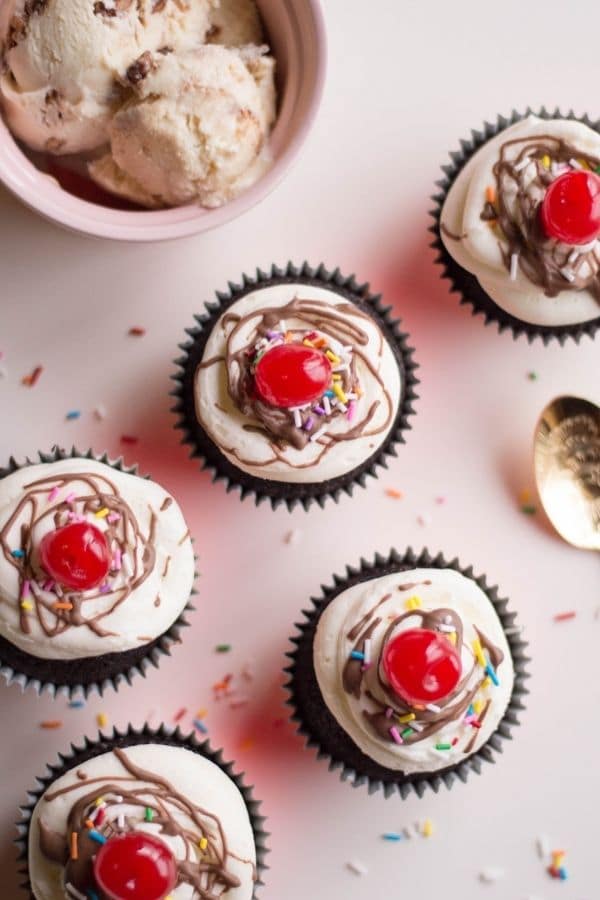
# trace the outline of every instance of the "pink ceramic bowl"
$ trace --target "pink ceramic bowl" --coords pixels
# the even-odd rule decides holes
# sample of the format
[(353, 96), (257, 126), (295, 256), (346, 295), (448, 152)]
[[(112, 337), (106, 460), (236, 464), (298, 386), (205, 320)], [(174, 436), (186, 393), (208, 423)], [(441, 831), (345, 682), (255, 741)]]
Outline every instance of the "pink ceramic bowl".
[(0, 117), (0, 178), (6, 187), (30, 207), (51, 221), (82, 234), (110, 239), (139, 242), (173, 239), (206, 231), (232, 220), (256, 204), (271, 192), (283, 177), (300, 151), (315, 118), (321, 100), (326, 64), (326, 39), (323, 19), (319, 0), (257, 0), (278, 66), (280, 108), (278, 119), (270, 141), (274, 160), (272, 167), (257, 183), (235, 200), (217, 209), (207, 209), (194, 205), (158, 211), (113, 208), (81, 198), (61, 187), (57, 180), (37, 168), (16, 143)]

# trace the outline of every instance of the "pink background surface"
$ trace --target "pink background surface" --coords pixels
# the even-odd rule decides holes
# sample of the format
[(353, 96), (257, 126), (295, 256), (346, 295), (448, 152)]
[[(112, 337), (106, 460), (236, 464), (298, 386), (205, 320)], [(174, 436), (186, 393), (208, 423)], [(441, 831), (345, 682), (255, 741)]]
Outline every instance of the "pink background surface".
[[(564, 546), (540, 514), (531, 519), (519, 512), (518, 493), (531, 485), (531, 434), (540, 408), (557, 393), (580, 393), (599, 401), (598, 341), (546, 348), (499, 335), (458, 305), (434, 268), (426, 234), (428, 198), (446, 152), (486, 117), (528, 104), (560, 104), (598, 115), (596, 9), (571, 15), (563, 4), (529, 5), (510, 0), (484, 18), (481, 3), (427, 4), (379, 0), (371, 9), (341, 0), (327, 0), (331, 58), (323, 110), (303, 158), (281, 188), (258, 208), (220, 231), (172, 245), (127, 247), (80, 239), (47, 225), (0, 191), (0, 342), (7, 376), (0, 380), (0, 458), (25, 455), (58, 442), (119, 454), (121, 433), (139, 435), (139, 444), (124, 453), (179, 497), (196, 539), (200, 560), (198, 608), (181, 648), (145, 681), (77, 709), (2, 686), (0, 865), (3, 898), (18, 898), (11, 842), (16, 808), (45, 762), (83, 734), (94, 735), (99, 710), (114, 724), (171, 721), (178, 709), (206, 707), (211, 738), (248, 773), (270, 819), (273, 851), (263, 900), (384, 897), (592, 900), (598, 896), (597, 811), (600, 792), (597, 652), (600, 624), (593, 615), (600, 600), (597, 557)], [(348, 562), (407, 543), (455, 554), (496, 581), (518, 611), (534, 656), (529, 707), (522, 727), (497, 764), (464, 786), (404, 802), (369, 796), (340, 783), (277, 720), (285, 715), (280, 675), (291, 626), (310, 595)], [(290, 258), (338, 265), (383, 291), (410, 330), (422, 370), (418, 413), (406, 447), (377, 482), (323, 511), (273, 512), (227, 494), (189, 461), (172, 428), (167, 391), (177, 344), (201, 304), (241, 272)], [(211, 685), (229, 672), (237, 675), (250, 660), (255, 672), (246, 707), (235, 711), (213, 701)], [(570, 881), (562, 885), (548, 878), (533, 846), (539, 833), (569, 852)], [(435, 823), (434, 837), (386, 845), (379, 835), (428, 817)], [(488, 865), (506, 870), (503, 881), (483, 886), (477, 874)], [(19, 382), (38, 363), (45, 369), (37, 386), (29, 390)], [(552, 615), (573, 608), (576, 620), (558, 626)], [(356, 859), (369, 869), (361, 879), (344, 868)], [(56, 733), (39, 730), (45, 718), (64, 721)], [(91, 412), (101, 402), (108, 408), (105, 422), (95, 422)], [(289, 547), (282, 539), (291, 528), (299, 530), (299, 543)], [(126, 336), (135, 324), (148, 329), (143, 339)], [(233, 645), (228, 657), (212, 651), (220, 641)], [(404, 500), (389, 500), (385, 488), (403, 490)], [(70, 408), (83, 411), (80, 421), (64, 421)]]

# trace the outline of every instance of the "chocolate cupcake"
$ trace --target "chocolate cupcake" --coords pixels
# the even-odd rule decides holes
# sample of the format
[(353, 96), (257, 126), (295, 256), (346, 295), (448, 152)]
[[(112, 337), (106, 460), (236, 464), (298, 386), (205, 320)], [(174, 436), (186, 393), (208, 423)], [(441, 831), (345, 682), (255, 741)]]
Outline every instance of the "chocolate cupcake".
[(267, 498), (274, 508), (285, 501), (290, 510), (300, 502), (306, 509), (314, 500), (322, 506), (328, 497), (338, 498), (342, 490), (351, 495), (355, 483), (363, 484), (404, 439), (415, 396), (415, 364), (405, 336), (378, 297), (370, 294), (367, 286), (333, 272), (289, 265), (284, 269), (273, 268), (269, 274), (258, 271), (255, 278), (243, 277), (243, 284), (218, 295), (218, 303), (208, 304), (208, 313), (196, 317), (197, 326), (188, 330), (191, 340), (180, 346), (184, 354), (178, 361), (175, 413), (185, 441), (217, 480), (224, 479), (228, 488), (240, 487), (242, 498), (252, 493), (258, 502)]
[(189, 531), (177, 503), (162, 487), (104, 456), (56, 450), (49, 455), (40, 453), (40, 462), (18, 465), (12, 458), (7, 469), (0, 469), (0, 670), (7, 680), (70, 696), (104, 690), (145, 671), (149, 664), (155, 665), (178, 639), (194, 582), (194, 556)]
[(448, 564), (440, 554), (433, 559), (426, 550), (416, 556), (411, 550), (401, 556), (394, 550), (387, 559), (377, 556), (373, 564), (362, 561), (359, 569), (348, 568), (346, 578), (334, 577), (334, 583), (313, 605), (295, 635), (287, 688), (294, 717), (309, 746), (317, 747), (319, 756), (330, 759), (330, 769), (339, 768), (342, 780), (404, 797), (413, 789), (420, 797), (429, 785), (436, 793), (442, 783), (450, 787), (456, 778), (465, 782), (471, 770), (480, 771), (482, 761), (494, 761), (494, 751), (501, 751), (502, 739), (510, 737), (510, 727), (517, 724), (525, 687), (525, 644), (504, 599), (470, 568), (464, 570), (455, 559)]
[(488, 322), (497, 322), (501, 331), (510, 329), (515, 337), (525, 333), (530, 341), (539, 336), (547, 343), (552, 339), (579, 341), (584, 333), (592, 337), (600, 325), (600, 126), (586, 117), (562, 116), (558, 110), (550, 115), (544, 108), (539, 114), (511, 115), (472, 133), (471, 139), (461, 142), (461, 151), (451, 154), (452, 163), (442, 167), (445, 175), (434, 198), (434, 248), (454, 291)]
[(221, 752), (212, 752), (207, 742), (200, 744), (193, 735), (170, 734), (164, 729), (135, 731), (130, 727), (125, 734), (115, 731), (111, 737), (102, 736), (60, 757), (60, 765), (49, 766), (49, 774), (39, 779), (19, 822), (21, 858), (30, 900), (62, 900), (66, 898), (129, 900), (184, 900), (225, 897), (229, 900), (252, 900), (261, 881), (266, 852), (264, 818), (258, 815), (259, 806), (230, 763), (224, 763)]

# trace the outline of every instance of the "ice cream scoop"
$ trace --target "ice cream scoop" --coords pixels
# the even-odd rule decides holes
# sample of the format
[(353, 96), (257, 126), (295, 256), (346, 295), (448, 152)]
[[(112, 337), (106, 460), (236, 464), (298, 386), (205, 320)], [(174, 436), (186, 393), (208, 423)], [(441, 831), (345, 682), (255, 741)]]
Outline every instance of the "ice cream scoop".
[(106, 143), (108, 122), (121, 97), (119, 83), (129, 66), (145, 51), (155, 51), (164, 47), (186, 49), (205, 38), (213, 0), (62, 0), (4, 0), (0, 14), (0, 59), (2, 63), (0, 81), (0, 99), (6, 120), (12, 132), (33, 149), (61, 154), (91, 151)]
[(91, 176), (105, 189), (151, 208), (181, 205), (195, 200), (208, 207), (220, 206), (258, 179), (269, 162), (266, 141), (275, 115), (274, 61), (261, 47), (235, 48), (206, 44), (184, 53), (144, 53), (126, 72), (130, 97), (109, 122), (110, 153), (91, 163), (89, 169)]

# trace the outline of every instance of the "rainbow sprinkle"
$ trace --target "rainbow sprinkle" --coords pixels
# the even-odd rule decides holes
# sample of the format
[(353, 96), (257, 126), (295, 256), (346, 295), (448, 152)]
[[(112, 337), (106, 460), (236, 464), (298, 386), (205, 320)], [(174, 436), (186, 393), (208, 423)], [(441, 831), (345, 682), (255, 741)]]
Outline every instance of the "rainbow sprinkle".
[(402, 745), (404, 742), (397, 728), (394, 726), (389, 729), (389, 732), (394, 742), (399, 745)]
[(88, 833), (89, 838), (102, 845), (105, 844), (107, 839), (101, 833), (94, 829), (90, 829)]

